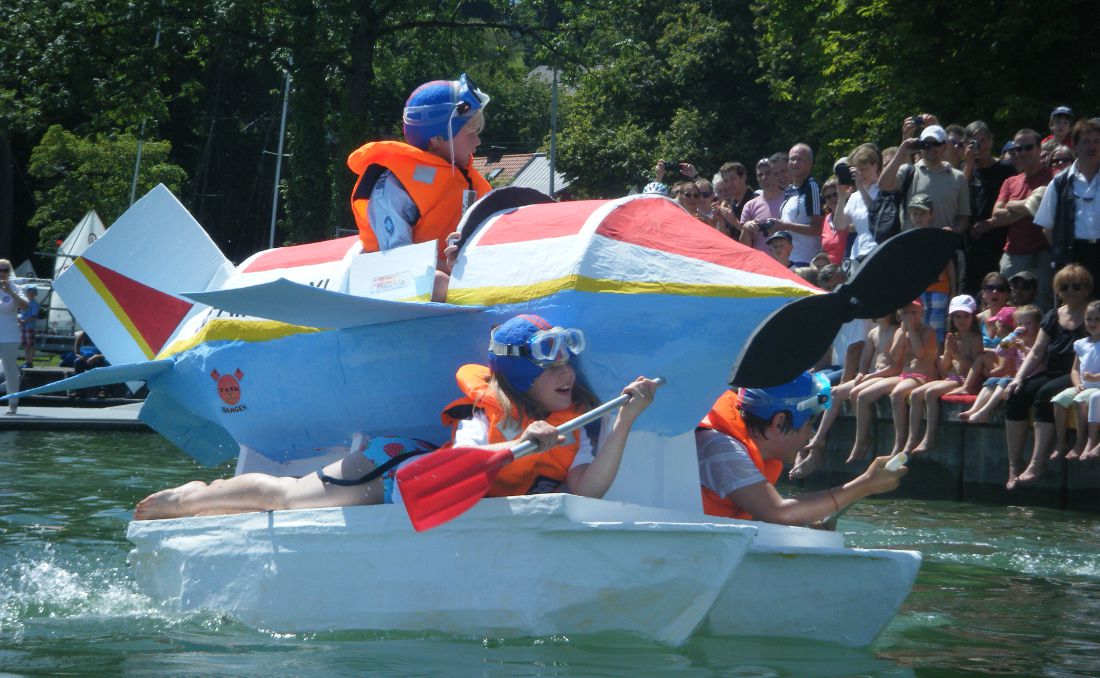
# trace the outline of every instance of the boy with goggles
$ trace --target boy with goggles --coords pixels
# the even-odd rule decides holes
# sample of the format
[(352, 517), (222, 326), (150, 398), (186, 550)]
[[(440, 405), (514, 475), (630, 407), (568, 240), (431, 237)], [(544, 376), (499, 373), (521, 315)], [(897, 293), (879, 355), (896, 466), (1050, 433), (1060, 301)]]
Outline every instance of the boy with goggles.
[(805, 448), (814, 430), (814, 423), (831, 403), (831, 388), (825, 375), (805, 372), (790, 383), (768, 388), (744, 388), (728, 391), (719, 398), (695, 432), (704, 512), (713, 515), (793, 525), (808, 525), (822, 521), (863, 497), (893, 490), (907, 470), (904, 466), (894, 472), (886, 469), (887, 456), (877, 457), (863, 474), (843, 486), (783, 499), (774, 486), (785, 464), (793, 464), (799, 452)]
[[(457, 81), (430, 81), (415, 89), (407, 100), (403, 114), (404, 143), (396, 141), (370, 142), (355, 150), (348, 158), (348, 167), (359, 177), (352, 192), (351, 204), (365, 252), (391, 249), (413, 243), (437, 241), (437, 266), (443, 274), (450, 272), (444, 254), (447, 236), (455, 230), (465, 208), (491, 190), (491, 186), (472, 166), (473, 154), (480, 142), (479, 135), (484, 125), (484, 108), (491, 100), (464, 73)], [(446, 282), (446, 278), (437, 276), (437, 284)], [(445, 299), (445, 283), (440, 292)]]

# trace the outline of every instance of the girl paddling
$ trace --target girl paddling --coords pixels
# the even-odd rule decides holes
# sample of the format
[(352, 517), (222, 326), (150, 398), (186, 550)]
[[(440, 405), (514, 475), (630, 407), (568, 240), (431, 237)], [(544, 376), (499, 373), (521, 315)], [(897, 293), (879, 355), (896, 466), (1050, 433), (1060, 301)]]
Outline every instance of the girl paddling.
[[(568, 359), (584, 349), (584, 335), (580, 330), (555, 327), (537, 315), (520, 315), (491, 332), (488, 367), (470, 364), (459, 369), (457, 377), (465, 396), (446, 407), (443, 420), (454, 425), (453, 445), (462, 447), (509, 448), (527, 439), (539, 444), (538, 452), (518, 459), (500, 472), (488, 496), (500, 496), (562, 491), (594, 497), (603, 496), (615, 478), (629, 431), (637, 416), (649, 405), (658, 384), (641, 376), (622, 391), (633, 396), (596, 440), (583, 429), (564, 437), (554, 427), (591, 408), (594, 399), (578, 378)], [(370, 472), (397, 454), (430, 450), (426, 443), (405, 438), (377, 437), (365, 445), (354, 445), (348, 456), (315, 473), (298, 479), (253, 473), (205, 484), (201, 480), (153, 494), (137, 504), (134, 520), (286, 509), (376, 504), (397, 500), (392, 473), (369, 479)]]

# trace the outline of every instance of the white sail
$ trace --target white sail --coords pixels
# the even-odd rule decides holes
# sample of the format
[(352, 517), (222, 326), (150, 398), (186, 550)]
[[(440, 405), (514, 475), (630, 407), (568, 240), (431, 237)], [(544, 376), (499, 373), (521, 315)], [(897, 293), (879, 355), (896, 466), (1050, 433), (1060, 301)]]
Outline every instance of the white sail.
[[(59, 246), (54, 265), (54, 280), (67, 269), (86, 250), (88, 246), (105, 233), (105, 228), (97, 213), (92, 209), (81, 220)], [(47, 325), (50, 334), (73, 334), (78, 328), (67, 306), (55, 290), (51, 296)]]

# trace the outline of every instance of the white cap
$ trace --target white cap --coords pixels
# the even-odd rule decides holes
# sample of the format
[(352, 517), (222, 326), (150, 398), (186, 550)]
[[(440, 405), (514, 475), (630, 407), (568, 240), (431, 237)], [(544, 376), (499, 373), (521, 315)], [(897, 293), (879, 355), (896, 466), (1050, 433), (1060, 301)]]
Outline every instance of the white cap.
[(922, 140), (931, 138), (940, 143), (946, 142), (947, 138), (944, 128), (938, 125), (932, 125), (923, 129), (920, 138)]
[(951, 299), (948, 309), (949, 315), (957, 311), (964, 311), (972, 315), (976, 313), (977, 305), (972, 296), (963, 294), (964, 295), (958, 295)]

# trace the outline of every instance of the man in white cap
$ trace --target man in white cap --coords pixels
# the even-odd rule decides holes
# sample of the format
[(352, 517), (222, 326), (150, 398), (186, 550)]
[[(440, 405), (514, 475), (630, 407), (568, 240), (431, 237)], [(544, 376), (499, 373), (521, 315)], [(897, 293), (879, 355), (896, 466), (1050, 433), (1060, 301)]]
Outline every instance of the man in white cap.
[[(913, 196), (922, 193), (930, 197), (933, 205), (933, 226), (945, 228), (961, 233), (968, 227), (971, 211), (968, 182), (964, 174), (942, 159), (946, 150), (947, 134), (934, 115), (923, 114), (906, 118), (902, 132), (903, 139), (898, 152), (884, 168), (879, 181), (879, 188), (883, 191), (897, 190), (899, 186), (906, 188), (902, 203), (906, 205)], [(902, 212), (902, 230), (908, 230), (914, 227), (906, 209)], [(923, 155), (914, 165), (906, 163), (917, 150)], [(914, 132), (923, 126), (923, 130), (917, 139)]]

